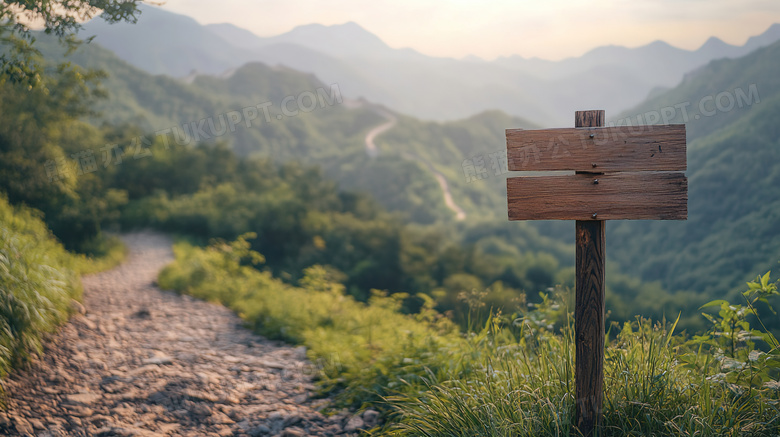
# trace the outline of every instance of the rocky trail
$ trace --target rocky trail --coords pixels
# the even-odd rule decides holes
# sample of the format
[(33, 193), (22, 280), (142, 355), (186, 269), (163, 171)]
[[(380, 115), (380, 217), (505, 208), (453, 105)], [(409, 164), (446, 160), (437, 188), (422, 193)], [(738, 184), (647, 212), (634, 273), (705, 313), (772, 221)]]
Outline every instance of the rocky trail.
[(265, 339), (242, 327), (240, 319), (226, 308), (158, 289), (154, 284), (159, 270), (173, 259), (170, 240), (158, 234), (136, 233), (124, 237), (131, 251), (126, 262), (113, 270), (84, 277), (84, 304), (70, 322), (49, 340), (42, 356), (27, 369), (11, 375), (3, 382), (7, 409), (0, 413), (0, 435), (51, 436), (318, 436), (353, 435), (377, 422), (377, 412), (369, 410), (361, 415), (352, 415), (345, 412), (328, 417), (317, 411), (326, 401), (313, 399), (312, 364), (306, 360), (304, 349)]

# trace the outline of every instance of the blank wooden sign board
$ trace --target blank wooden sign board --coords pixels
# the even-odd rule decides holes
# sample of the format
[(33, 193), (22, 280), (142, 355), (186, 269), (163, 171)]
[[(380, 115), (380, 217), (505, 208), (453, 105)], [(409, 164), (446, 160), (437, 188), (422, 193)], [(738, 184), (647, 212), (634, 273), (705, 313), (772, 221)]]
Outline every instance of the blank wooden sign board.
[(600, 434), (602, 413), (604, 341), (605, 336), (604, 315), (605, 220), (628, 219), (657, 220), (687, 220), (686, 136), (685, 125), (604, 127), (605, 115), (603, 110), (575, 112), (575, 128), (534, 130), (506, 129), (508, 167), (509, 171), (574, 171), (574, 174), (507, 178), (508, 220), (576, 220), (576, 287), (575, 326), (576, 355), (575, 360), (576, 402), (575, 435), (594, 436)]

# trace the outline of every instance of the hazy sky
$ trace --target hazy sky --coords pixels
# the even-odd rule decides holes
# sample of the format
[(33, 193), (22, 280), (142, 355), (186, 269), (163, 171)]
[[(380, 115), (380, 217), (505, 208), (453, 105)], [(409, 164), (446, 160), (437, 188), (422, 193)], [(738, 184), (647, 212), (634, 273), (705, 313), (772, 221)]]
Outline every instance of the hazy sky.
[(193, 17), (202, 24), (228, 22), (252, 31), (261, 36), (270, 36), (285, 32), (296, 26), (311, 23), (338, 24), (350, 21), (356, 22), (395, 48), (410, 47), (428, 55), (461, 57), (471, 54), (490, 59), (498, 56), (515, 54), (553, 59), (580, 55), (594, 47), (611, 44), (635, 47), (660, 39), (682, 48), (696, 49), (710, 36), (716, 36), (731, 44), (743, 45), (749, 36), (759, 34), (772, 24), (780, 21), (780, 0), (610, 0), (592, 1), (578, 0), (498, 1), (476, 0), (242, 0), (167, 0), (163, 8)]

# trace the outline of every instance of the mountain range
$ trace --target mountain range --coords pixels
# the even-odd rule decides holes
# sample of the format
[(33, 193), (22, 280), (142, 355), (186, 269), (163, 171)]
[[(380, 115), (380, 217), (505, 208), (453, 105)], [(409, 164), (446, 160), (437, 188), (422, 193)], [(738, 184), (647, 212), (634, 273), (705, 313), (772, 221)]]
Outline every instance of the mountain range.
[[(739, 48), (711, 40), (696, 52), (681, 51), (660, 42), (638, 49), (600, 48), (580, 58), (561, 61), (562, 69), (586, 75), (598, 68), (624, 71), (635, 83), (645, 83), (642, 74), (652, 75), (636, 65), (659, 54), (677, 53), (662, 62), (679, 69), (679, 77), (658, 77), (649, 97), (623, 111), (607, 112), (612, 122), (652, 122), (643, 115), (679, 108), (669, 119), (654, 122), (686, 123), (688, 131), (689, 220), (685, 222), (611, 222), (607, 225), (611, 267), (624, 274), (608, 273), (608, 305), (617, 317), (635, 314), (638, 308), (646, 308), (646, 315), (660, 316), (684, 309), (690, 322), (698, 318), (696, 308), (710, 299), (734, 296), (753, 275), (771, 269), (780, 258), (778, 224), (780, 217), (778, 139), (780, 42), (773, 42), (778, 25)], [(345, 188), (369, 191), (387, 208), (422, 224), (453, 224), (453, 214), (445, 205), (433, 171), (447, 181), (454, 201), (467, 213), (467, 220), (455, 224), (467, 243), (489, 234), (496, 237), (485, 250), (521, 256), (526, 253), (551, 253), (560, 266), (571, 266), (572, 223), (562, 222), (506, 223), (505, 173), (493, 174), (488, 155), (504, 149), (504, 129), (514, 127), (537, 128), (541, 123), (509, 116), (503, 111), (489, 111), (455, 121), (427, 121), (364, 101), (347, 99), (343, 104), (222, 137), (240, 154), (269, 156), (278, 161), (297, 160), (318, 164)], [(304, 36), (336, 29), (359, 31), (359, 26), (309, 26), (273, 43), (231, 26), (201, 26), (188, 18), (149, 8), (165, 17), (173, 16), (199, 32), (210, 47), (221, 47), (225, 70), (176, 78), (163, 74), (174, 66), (189, 62), (183, 51), (164, 53), (169, 44), (158, 44), (144, 57), (146, 70), (159, 63), (156, 77), (132, 67), (95, 43), (75, 53), (74, 63), (109, 71), (105, 84), (110, 96), (99, 108), (111, 123), (137, 123), (152, 130), (189, 122), (251, 104), (326, 86), (319, 75), (253, 63), (231, 69), (227, 54), (270, 53), (306, 61), (317, 60), (335, 71), (347, 71), (368, 86), (373, 82), (392, 83), (387, 77), (348, 67), (348, 57), (339, 58), (335, 40), (312, 36), (324, 46), (303, 47)], [(399, 52), (385, 46), (378, 39), (368, 39), (366, 43), (342, 50), (363, 62), (381, 64), (392, 56), (402, 59), (421, 59), (417, 66), (441, 62), (431, 73), (449, 74), (446, 65), (473, 65), (474, 81), (483, 81), (495, 71), (510, 71), (521, 66), (496, 68), (495, 64), (527, 64), (526, 79), (545, 74), (564, 82), (554, 62), (503, 58), (492, 62), (430, 58), (412, 51)], [(375, 139), (378, 157), (368, 156), (363, 139), (368, 132), (387, 121), (382, 111), (390, 111), (398, 122)], [(489, 177), (471, 182), (464, 175), (465, 164), (474, 157), (483, 157)], [(446, 108), (459, 93), (448, 93), (438, 102), (429, 91), (430, 103)], [(529, 113), (552, 101), (529, 96)], [(352, 94), (349, 82), (339, 82), (345, 96)], [(628, 60), (614, 69), (607, 66), (617, 58)], [(645, 288), (625, 278), (633, 277), (652, 285)], [(570, 125), (573, 106), (561, 124)], [(216, 59), (201, 49), (201, 59)], [(297, 58), (295, 53), (308, 53), (309, 58)]]
[(780, 43), (775, 43), (737, 59), (718, 60), (691, 74), (678, 86), (616, 116), (617, 119), (637, 121), (636, 116), (678, 106), (667, 122), (686, 124), (688, 135), (689, 216), (686, 222), (619, 222), (612, 224), (608, 237), (615, 243), (613, 252), (624, 267), (629, 267), (637, 276), (659, 280), (669, 289), (694, 291), (709, 296), (726, 294), (741, 290), (752, 275), (774, 269), (780, 259), (780, 169), (780, 82)]
[(773, 25), (762, 34), (751, 38), (742, 46), (732, 46), (712, 37), (696, 51), (683, 50), (660, 41), (636, 48), (611, 46), (596, 48), (581, 56), (558, 61), (552, 61), (514, 56), (485, 61), (471, 57), (460, 59), (431, 57), (408, 48), (392, 49), (375, 35), (353, 22), (331, 26), (313, 24), (300, 26), (286, 33), (271, 37), (261, 37), (230, 24), (201, 25), (193, 19), (152, 6), (144, 6), (138, 23), (110, 25), (98, 18), (86, 23), (83, 35), (97, 37), (96, 42), (115, 52), (120, 58), (150, 73), (190, 79), (197, 74), (226, 75), (247, 62), (258, 61), (270, 65), (282, 65), (304, 72), (312, 73), (327, 84), (338, 83), (345, 96), (365, 99), (422, 119), (445, 120), (463, 118), (485, 110), (498, 109), (544, 126), (569, 125), (572, 111), (588, 107), (602, 108), (613, 114), (639, 104), (652, 93), (677, 85), (687, 73), (715, 59), (739, 57), (780, 39), (780, 25)]

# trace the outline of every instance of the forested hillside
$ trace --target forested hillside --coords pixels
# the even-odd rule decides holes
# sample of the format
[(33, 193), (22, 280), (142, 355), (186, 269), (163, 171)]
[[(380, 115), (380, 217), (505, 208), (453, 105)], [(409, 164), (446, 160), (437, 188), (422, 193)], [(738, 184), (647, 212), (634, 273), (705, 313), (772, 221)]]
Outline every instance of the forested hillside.
[(734, 298), (756, 271), (775, 269), (780, 258), (780, 189), (780, 126), (777, 121), (780, 116), (780, 55), (780, 44), (775, 44), (739, 59), (716, 61), (691, 75), (676, 88), (616, 117), (623, 123), (627, 118), (636, 125), (638, 115), (674, 110), (674, 116), (668, 118), (669, 123), (686, 123), (688, 132), (689, 219), (684, 222), (625, 222), (608, 224), (609, 252), (623, 270), (647, 280), (659, 280), (666, 289), (688, 293), (689, 299), (681, 303), (691, 311), (711, 298)]
[[(196, 125), (203, 120), (206, 135), (226, 125), (229, 111), (239, 111), (243, 117), (230, 131), (200, 139), (206, 143), (224, 142), (238, 155), (265, 157), (277, 163), (292, 161), (321, 166), (324, 175), (337, 181), (342, 189), (365, 191), (377, 198), (383, 207), (403, 215), (403, 221), (427, 224), (448, 222), (458, 241), (477, 244), (483, 250), (503, 257), (521, 259), (525, 253), (552, 253), (549, 271), (571, 265), (571, 225), (548, 221), (529, 224), (505, 223), (505, 193), (504, 128), (534, 128), (533, 124), (491, 111), (461, 121), (445, 123), (424, 122), (397, 114), (398, 123), (375, 140), (380, 154), (374, 158), (365, 152), (365, 133), (385, 121), (383, 110), (366, 102), (345, 100), (338, 104), (334, 89), (312, 76), (259, 64), (247, 64), (227, 77), (197, 76), (190, 83), (143, 73), (93, 43), (77, 51), (72, 61), (90, 68), (103, 68), (109, 73), (102, 86), (109, 98), (96, 102), (100, 116), (92, 116), (93, 124), (136, 125), (141, 128), (123, 128), (137, 135), (171, 129), (168, 141), (194, 146)], [(762, 219), (775, 210), (773, 158), (775, 152), (772, 117), (776, 110), (777, 78), (774, 74), (778, 48), (777, 43), (741, 59), (717, 61), (687, 76), (679, 86), (650, 100), (642, 106), (613, 118), (620, 123), (687, 122), (689, 135), (690, 219), (686, 222), (609, 222), (609, 256), (616, 260), (608, 279), (610, 309), (618, 320), (629, 316), (638, 305), (646, 315), (660, 316), (685, 309), (684, 326), (701, 325), (694, 309), (711, 298), (726, 296), (751, 277), (757, 266), (768, 271), (780, 256), (773, 248), (773, 221)], [(311, 112), (286, 116), (279, 104), (287, 95), (296, 97), (304, 91), (318, 93), (327, 98)], [(431, 170), (445, 176), (455, 202), (466, 212), (469, 225), (453, 223), (454, 214), (444, 206), (442, 192)], [(268, 104), (269, 122), (258, 109), (258, 117), (247, 129), (242, 109)], [(549, 286), (556, 280), (571, 284), (571, 271), (557, 271), (546, 275)], [(752, 230), (746, 238), (736, 238), (748, 225)], [(722, 92), (721, 103), (713, 100)], [(731, 239), (742, 246), (728, 245)]]
[[(257, 63), (241, 67), (228, 77), (198, 76), (189, 84), (163, 76), (152, 76), (129, 65), (98, 45), (90, 44), (79, 49), (71, 58), (73, 62), (85, 68), (105, 70), (108, 74), (101, 86), (108, 98), (96, 101), (94, 109), (99, 115), (92, 117), (93, 124), (125, 125), (150, 139), (163, 131), (170, 141), (185, 144), (224, 142), (238, 155), (266, 157), (278, 163), (293, 161), (320, 166), (326, 174), (348, 189), (358, 188), (375, 196), (387, 209), (405, 214), (414, 222), (452, 221), (452, 213), (445, 207), (439, 186), (424, 162), (403, 159), (397, 151), (388, 148), (374, 160), (365, 151), (365, 136), (370, 128), (385, 121), (377, 107), (366, 102), (345, 100), (337, 84), (323, 84), (313, 76), (287, 69), (273, 68)], [(477, 118), (470, 124), (484, 126), (473, 139), (476, 147), (496, 141), (501, 134), (503, 121), (524, 127), (530, 124), (521, 120), (510, 120), (498, 112)], [(438, 158), (440, 145), (436, 136), (429, 136), (415, 140), (415, 152), (425, 158)], [(304, 111), (298, 108), (298, 98), (309, 93), (317, 96), (316, 108)], [(62, 50), (51, 41), (41, 38), (46, 43), (43, 51), (53, 57)], [(475, 204), (466, 204), (467, 209), (478, 208), (493, 215), (493, 210), (475, 198)], [(450, 181), (457, 184), (461, 178), (460, 173), (445, 169)], [(294, 98), (283, 110), (280, 103), (288, 96)], [(247, 121), (247, 116), (258, 118)]]
[[(250, 63), (227, 78), (199, 77), (189, 84), (137, 71), (94, 44), (80, 48), (71, 60), (88, 68), (102, 68), (108, 75), (97, 88), (103, 96), (91, 96), (96, 88), (70, 73), (51, 75), (48, 89), (27, 90), (6, 81), (1, 112), (20, 121), (5, 126), (3, 186), (12, 202), (39, 208), (48, 226), (70, 249), (97, 254), (103, 250), (102, 230), (152, 226), (203, 242), (211, 238), (232, 239), (248, 231), (258, 234), (252, 246), (266, 255), (271, 271), (294, 283), (308, 265), (326, 264), (352, 295), (365, 301), (373, 288), (408, 295), (403, 304), (411, 312), (431, 298), (441, 311), (453, 311), (453, 318), (465, 323), (465, 305), (459, 297), (463, 291), (490, 288), (492, 307), (510, 310), (523, 301), (524, 294), (546, 289), (559, 281), (570, 258), (567, 245), (542, 236), (531, 227), (487, 220), (458, 225), (443, 204), (442, 192), (428, 165), (446, 155), (455, 160), (461, 149), (442, 149), (437, 140), (439, 125), (407, 121), (401, 123), (436, 132), (417, 141), (419, 159), (403, 157), (404, 150), (383, 150), (374, 158), (365, 151), (365, 136), (369, 128), (385, 121), (378, 109), (364, 102), (347, 102), (329, 93), (330, 102), (309, 112), (279, 105), (284, 98), (309, 93), (319, 102), (317, 90), (334, 91), (311, 76)], [(466, 136), (484, 146), (496, 140), (504, 123), (523, 123), (499, 113), (489, 113), (442, 129), (467, 151)], [(390, 214), (378, 202), (353, 190), (382, 195)], [(52, 53), (60, 49), (42, 37), (44, 52)], [(232, 113), (242, 116), (232, 129), (226, 125)], [(456, 185), (458, 173), (445, 170)], [(14, 135), (20, 127), (30, 135)], [(473, 203), (468, 210), (480, 211)]]
[[(563, 222), (506, 223), (505, 189), (504, 130), (509, 127), (533, 128), (533, 124), (496, 112), (486, 112), (462, 121), (443, 123), (425, 122), (396, 113), (397, 124), (376, 139), (379, 155), (373, 158), (365, 150), (365, 133), (385, 121), (386, 110), (362, 101), (338, 100), (334, 89), (308, 74), (250, 63), (226, 77), (196, 76), (188, 83), (161, 76), (152, 76), (135, 69), (94, 43), (79, 50), (73, 57), (75, 63), (109, 72), (102, 86), (109, 98), (96, 101), (100, 114), (91, 118), (96, 125), (106, 122), (122, 127), (125, 142), (135, 158), (134, 134), (162, 140), (161, 130), (171, 144), (192, 147), (199, 143), (211, 144), (224, 143), (237, 155), (264, 158), (278, 164), (292, 161), (321, 167), (324, 176), (335, 180), (342, 189), (364, 191), (378, 199), (381, 206), (400, 215), (401, 222), (429, 225), (435, 223), (442, 233), (456, 236), (454, 240), (521, 266), (528, 254), (544, 254), (545, 272), (535, 283), (547, 287), (559, 281), (572, 286), (572, 226)], [(720, 264), (734, 258), (718, 243), (706, 250), (693, 245), (682, 247), (687, 241), (718, 241), (733, 231), (737, 209), (713, 214), (724, 224), (727, 234), (714, 230), (712, 215), (721, 205), (743, 205), (754, 195), (771, 201), (773, 193), (761, 194), (761, 183), (746, 197), (747, 184), (719, 176), (713, 151), (705, 152), (706, 136), (722, 137), (721, 129), (745, 115), (770, 114), (776, 78), (766, 73), (776, 45), (739, 60), (721, 60), (689, 76), (677, 89), (660, 95), (633, 113), (644, 114), (654, 108), (673, 107), (680, 102), (695, 102), (687, 108), (690, 147), (691, 219), (683, 223), (666, 222), (608, 223), (610, 255), (618, 261), (610, 267), (608, 305), (615, 320), (627, 319), (638, 305), (644, 314), (658, 317), (685, 309), (684, 327), (702, 326), (695, 309), (706, 300), (724, 295), (749, 279), (757, 264), (768, 271), (777, 255), (757, 242), (738, 268), (724, 268)], [(148, 174), (134, 176), (136, 181), (116, 182), (112, 189), (128, 191), (132, 203), (155, 192), (150, 182), (171, 171), (154, 164), (157, 158), (135, 160), (125, 168), (145, 168)], [(446, 206), (432, 170), (445, 176), (455, 202), (467, 213), (467, 224), (453, 222), (454, 215)], [(712, 101), (703, 107), (708, 116), (699, 113), (698, 102), (723, 91), (752, 103), (719, 112)], [(491, 273), (470, 284), (485, 287), (500, 278), (504, 284), (535, 295), (540, 289), (529, 288), (513, 274)], [(282, 110), (280, 103), (287, 95), (295, 98), (287, 108), (297, 109), (297, 98), (303, 91), (318, 95), (324, 97), (311, 112)], [(756, 132), (764, 125), (748, 120), (752, 128), (740, 130), (741, 140), (762, 153), (774, 153), (767, 143), (751, 139), (772, 134)], [(694, 183), (710, 173), (712, 190), (736, 195), (738, 201), (720, 204), (712, 194), (698, 194), (706, 185)], [(184, 182), (159, 187), (190, 185), (169, 191), (174, 195), (191, 193), (203, 182), (187, 177)], [(244, 109), (259, 106), (255, 118), (247, 128)], [(425, 290), (397, 283), (384, 287), (396, 291)], [(217, 234), (228, 239), (253, 228), (236, 226), (234, 232)], [(242, 115), (234, 129), (228, 129), (230, 111)], [(759, 154), (743, 154), (746, 168)], [(752, 177), (771, 177), (772, 172), (751, 172)], [(735, 148), (721, 141), (723, 154)], [(198, 126), (207, 135), (195, 138)], [(167, 162), (177, 162), (182, 156), (171, 156)], [(771, 166), (771, 159), (755, 161)], [(442, 285), (445, 277), (432, 282)], [(262, 107), (269, 111), (266, 121)], [(214, 175), (209, 181), (223, 180)]]

